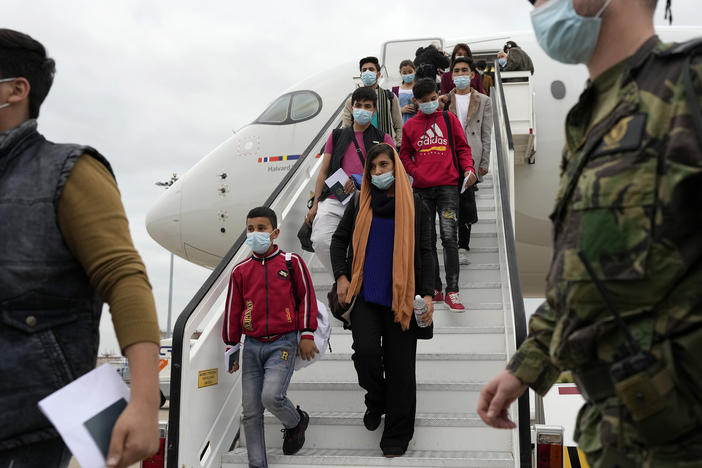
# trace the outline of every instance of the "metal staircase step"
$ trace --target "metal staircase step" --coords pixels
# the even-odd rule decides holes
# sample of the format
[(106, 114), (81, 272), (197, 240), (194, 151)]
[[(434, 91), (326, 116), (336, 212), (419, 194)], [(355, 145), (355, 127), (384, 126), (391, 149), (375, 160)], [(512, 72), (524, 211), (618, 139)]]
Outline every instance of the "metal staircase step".
[[(295, 374), (288, 388), (287, 395), (293, 403), (304, 409), (312, 408), (318, 411), (340, 411), (361, 412), (365, 411), (364, 399), (365, 391), (357, 384), (355, 372), (347, 377), (351, 381), (319, 382), (302, 380)], [(476, 408), (483, 382), (421, 382), (417, 382), (417, 411), (427, 413), (454, 413), (459, 407), (468, 410)]]
[[(450, 311), (444, 302), (439, 303), (434, 303), (434, 321), (435, 327), (499, 327), (503, 330), (504, 322), (504, 318), (501, 309), (501, 303), (473, 303), (463, 302), (467, 308), (466, 312), (460, 313)], [(338, 320), (332, 317), (330, 320), (333, 329), (342, 328), (342, 323)], [(324, 302), (326, 302), (326, 297), (323, 298)]]
[[(268, 449), (268, 463), (271, 468), (305, 467), (314, 466), (345, 468), (371, 467), (380, 466), (419, 467), (514, 468), (514, 460), (510, 451), (448, 451), (408, 450), (402, 457), (392, 458), (385, 458), (379, 448), (363, 450), (341, 449), (316, 449), (305, 446), (297, 454), (290, 456), (283, 455), (282, 450), (277, 448)], [(240, 448), (222, 456), (222, 468), (236, 468), (249, 466), (245, 448)]]
[[(458, 411), (451, 414), (439, 413), (417, 413), (415, 419), (415, 432), (409, 447), (414, 450), (452, 451), (463, 450), (505, 451), (511, 448), (511, 432), (489, 429), (475, 413), (465, 413)], [(339, 411), (327, 412), (307, 410), (310, 419), (306, 434), (305, 447), (312, 449), (373, 449), (379, 446), (383, 424), (375, 431), (367, 431), (362, 423), (363, 412), (343, 412)], [(264, 419), (266, 446), (272, 448), (282, 446), (281, 424), (276, 417), (265, 411)], [(245, 436), (242, 430), (242, 446), (246, 445)]]
[[(489, 331), (476, 332), (469, 334), (465, 333), (466, 327), (454, 330), (447, 328), (435, 328), (433, 340), (418, 340), (417, 347), (418, 352), (429, 353), (447, 353), (451, 354), (505, 352), (505, 344), (504, 329), (496, 332)], [(333, 328), (334, 332), (330, 338), (331, 347), (334, 353), (352, 353), (352, 336), (350, 331), (345, 331), (341, 328)]]
[[(420, 350), (416, 357), (416, 374), (419, 379), (426, 381), (461, 382), (468, 380), (477, 381), (488, 380), (505, 368), (506, 362), (506, 356), (504, 352), (486, 353), (474, 353), (450, 354), (424, 353)], [(327, 352), (320, 360), (313, 365), (297, 371), (297, 375), (303, 380), (318, 381), (348, 381), (350, 377), (356, 375), (350, 353)]]

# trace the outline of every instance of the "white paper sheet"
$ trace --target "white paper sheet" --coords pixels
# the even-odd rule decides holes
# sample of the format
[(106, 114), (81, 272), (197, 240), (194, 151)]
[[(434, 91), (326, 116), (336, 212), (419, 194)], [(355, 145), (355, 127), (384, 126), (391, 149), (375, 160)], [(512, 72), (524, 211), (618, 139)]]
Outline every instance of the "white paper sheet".
[(107, 363), (84, 375), (40, 401), (39, 406), (41, 410), (55, 427), (74, 456), (83, 468), (104, 468), (107, 460), (84, 423), (122, 399), (129, 401), (129, 389), (113, 367)]
[(338, 170), (325, 180), (325, 184), (330, 188), (338, 181), (342, 186), (348, 181), (349, 177), (341, 167)]
[(240, 343), (238, 343), (233, 346), (232, 346), (225, 351), (225, 360), (224, 369), (227, 373), (230, 369), (229, 363), (230, 359), (230, 356), (240, 350)]
[(463, 194), (468, 187), (468, 185), (467, 185), (470, 179), (470, 175), (474, 173), (470, 172), (468, 176), (469, 177), (465, 177), (462, 185), (460, 193)]
[(351, 198), (350, 194), (346, 194), (346, 196), (342, 198), (339, 194), (334, 191), (334, 185), (338, 183), (343, 187), (350, 178), (348, 174), (342, 169), (344, 168), (339, 168), (335, 173), (325, 180), (325, 184), (331, 189), (333, 194), (340, 200), (343, 205), (345, 205), (350, 202)]

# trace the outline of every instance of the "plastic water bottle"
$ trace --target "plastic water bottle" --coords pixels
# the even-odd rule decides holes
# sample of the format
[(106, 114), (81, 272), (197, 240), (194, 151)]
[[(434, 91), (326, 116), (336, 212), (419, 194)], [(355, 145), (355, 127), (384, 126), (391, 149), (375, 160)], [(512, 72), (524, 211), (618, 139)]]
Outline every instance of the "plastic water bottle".
[(419, 327), (423, 328), (428, 326), (429, 324), (424, 321), (424, 316), (427, 311), (427, 305), (423, 299), (420, 295), (416, 295), (414, 302), (414, 312), (417, 323)]

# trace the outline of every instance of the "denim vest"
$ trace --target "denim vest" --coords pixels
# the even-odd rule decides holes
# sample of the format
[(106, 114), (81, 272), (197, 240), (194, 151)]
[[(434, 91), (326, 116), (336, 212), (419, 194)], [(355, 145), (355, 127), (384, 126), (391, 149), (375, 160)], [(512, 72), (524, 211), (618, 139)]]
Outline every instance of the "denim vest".
[(99, 338), (99, 321), (103, 302), (91, 286), (84, 270), (69, 250), (57, 225), (56, 206), (66, 181), (78, 158), (85, 153), (94, 157), (111, 170), (109, 163), (93, 148), (50, 143), (36, 131), (36, 121), (30, 120), (0, 136), (0, 451), (57, 436), (56, 432), (37, 407), (38, 401), (95, 367)]

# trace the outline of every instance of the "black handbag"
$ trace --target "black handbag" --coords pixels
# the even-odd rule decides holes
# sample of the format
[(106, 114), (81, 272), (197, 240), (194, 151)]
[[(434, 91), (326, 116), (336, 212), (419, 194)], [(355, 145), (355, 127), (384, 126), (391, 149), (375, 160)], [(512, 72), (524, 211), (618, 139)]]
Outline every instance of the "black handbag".
[(297, 234), (302, 249), (309, 252), (314, 252), (313, 245), (311, 239), (312, 229), (310, 225), (304, 220), (303, 223), (299, 230)]
[[(302, 249), (309, 252), (314, 252), (312, 241), (311, 242), (312, 227), (304, 220), (297, 234)], [(314, 201), (314, 195), (306, 203), (308, 210), (312, 208)]]
[(351, 329), (351, 313), (357, 297), (354, 297), (351, 303), (347, 305), (342, 305), (339, 301), (337, 293), (337, 282), (335, 282), (327, 295), (329, 309), (332, 315), (343, 324), (343, 328), (348, 330)]

